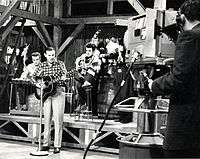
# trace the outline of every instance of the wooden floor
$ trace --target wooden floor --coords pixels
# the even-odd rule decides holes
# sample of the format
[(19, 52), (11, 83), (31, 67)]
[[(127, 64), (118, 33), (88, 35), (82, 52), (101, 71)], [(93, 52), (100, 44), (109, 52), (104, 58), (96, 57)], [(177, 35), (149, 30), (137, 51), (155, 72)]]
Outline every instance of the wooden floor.
[[(31, 156), (30, 153), (36, 151), (37, 149), (37, 147), (32, 146), (30, 143), (20, 142), (13, 141), (0, 139), (0, 159), (82, 159), (84, 151), (82, 150), (65, 148), (63, 149), (62, 150), (60, 154), (53, 154), (53, 149), (51, 149), (48, 156), (42, 157), (35, 156)], [(87, 156), (86, 159), (118, 159), (118, 155), (105, 153), (90, 151)]]

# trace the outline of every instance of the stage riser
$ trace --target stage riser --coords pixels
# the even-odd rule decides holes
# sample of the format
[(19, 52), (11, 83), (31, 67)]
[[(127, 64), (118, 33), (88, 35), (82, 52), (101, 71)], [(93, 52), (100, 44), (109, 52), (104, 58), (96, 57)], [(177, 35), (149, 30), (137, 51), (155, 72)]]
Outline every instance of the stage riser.
[[(70, 116), (65, 114), (64, 120), (63, 135), (62, 145), (65, 146), (76, 148), (80, 148), (82, 149), (86, 148), (91, 139), (95, 136), (95, 134), (99, 127), (102, 121), (103, 120), (97, 119), (86, 119), (78, 120), (74, 117), (70, 117)], [(17, 127), (21, 133), (25, 133), (21, 136), (19, 136), (15, 134), (7, 134), (2, 131), (4, 127), (7, 123), (4, 125), (0, 125), (0, 137), (6, 139), (16, 140), (23, 141), (28, 141), (33, 143), (33, 144), (37, 143), (38, 135), (39, 121), (39, 117), (32, 116), (20, 116), (5, 114), (0, 114), (0, 121), (6, 123), (4, 122), (8, 122), (8, 124), (12, 123), (12, 126), (16, 122), (14, 130)], [(100, 136), (94, 143), (91, 148), (91, 149), (99, 151), (114, 153), (118, 153), (119, 152), (118, 147), (118, 141), (116, 141), (116, 139), (119, 135), (130, 134), (134, 131), (136, 131), (136, 124), (132, 123), (127, 125), (128, 124), (123, 124), (116, 122), (109, 120), (111, 121), (107, 121), (107, 123), (104, 127)], [(114, 146), (113, 148), (113, 143), (117, 143), (115, 148)], [(25, 128), (20, 125), (23, 125), (26, 124)], [(54, 133), (54, 129), (52, 129), (52, 134)], [(108, 139), (111, 140), (108, 145)], [(9, 129), (13, 129), (12, 127), (9, 127)], [(52, 142), (52, 147), (53, 145), (53, 140)], [(105, 142), (106, 140), (106, 146), (105, 144), (104, 146)]]

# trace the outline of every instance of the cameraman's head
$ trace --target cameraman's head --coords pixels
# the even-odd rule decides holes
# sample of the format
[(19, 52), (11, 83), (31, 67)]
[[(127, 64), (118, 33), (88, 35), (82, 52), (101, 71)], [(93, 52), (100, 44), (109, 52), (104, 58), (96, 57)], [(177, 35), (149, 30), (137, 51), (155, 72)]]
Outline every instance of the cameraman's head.
[(190, 30), (195, 26), (200, 23), (200, 0), (187, 0), (181, 5), (180, 10), (181, 16), (181, 20), (183, 24), (182, 27), (183, 25), (183, 30)]

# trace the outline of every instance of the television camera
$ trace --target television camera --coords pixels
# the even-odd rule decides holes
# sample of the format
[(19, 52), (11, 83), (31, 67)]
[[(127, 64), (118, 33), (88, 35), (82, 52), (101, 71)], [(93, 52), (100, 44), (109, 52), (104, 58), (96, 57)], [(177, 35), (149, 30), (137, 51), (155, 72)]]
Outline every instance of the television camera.
[[(137, 74), (135, 78), (140, 80), (136, 80), (136, 83), (140, 83), (140, 87), (136, 84), (139, 95), (148, 95), (148, 89), (147, 78), (154, 79), (172, 71), (172, 67), (173, 63), (175, 48), (175, 42), (181, 29), (180, 25), (181, 23), (180, 17), (177, 11), (171, 10), (162, 10), (147, 8), (145, 13), (137, 16), (131, 17), (128, 21), (128, 28), (124, 39), (128, 39), (125, 42), (125, 46), (127, 47), (127, 51), (125, 59), (126, 63), (131, 63), (136, 52), (140, 54), (139, 59), (135, 63), (135, 69), (133, 74)], [(140, 72), (145, 72), (146, 76), (142, 73)], [(143, 92), (143, 94), (140, 93)]]

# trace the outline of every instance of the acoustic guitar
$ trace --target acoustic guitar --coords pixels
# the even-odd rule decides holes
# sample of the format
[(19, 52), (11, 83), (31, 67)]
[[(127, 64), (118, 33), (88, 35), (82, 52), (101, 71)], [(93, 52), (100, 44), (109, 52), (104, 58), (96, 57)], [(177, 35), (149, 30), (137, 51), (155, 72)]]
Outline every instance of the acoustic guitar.
[[(41, 85), (43, 88), (43, 102), (47, 100), (46, 99), (50, 96), (52, 96), (56, 94), (57, 90), (57, 86), (62, 86), (66, 87), (70, 85), (68, 84), (72, 77), (74, 77), (74, 70), (67, 72), (66, 79), (64, 80), (59, 80), (54, 78), (56, 77), (51, 76), (39, 77), (36, 78), (37, 83), (41, 83)], [(40, 90), (40, 88), (36, 87), (35, 88), (35, 94), (36, 98), (40, 100), (41, 95)]]

